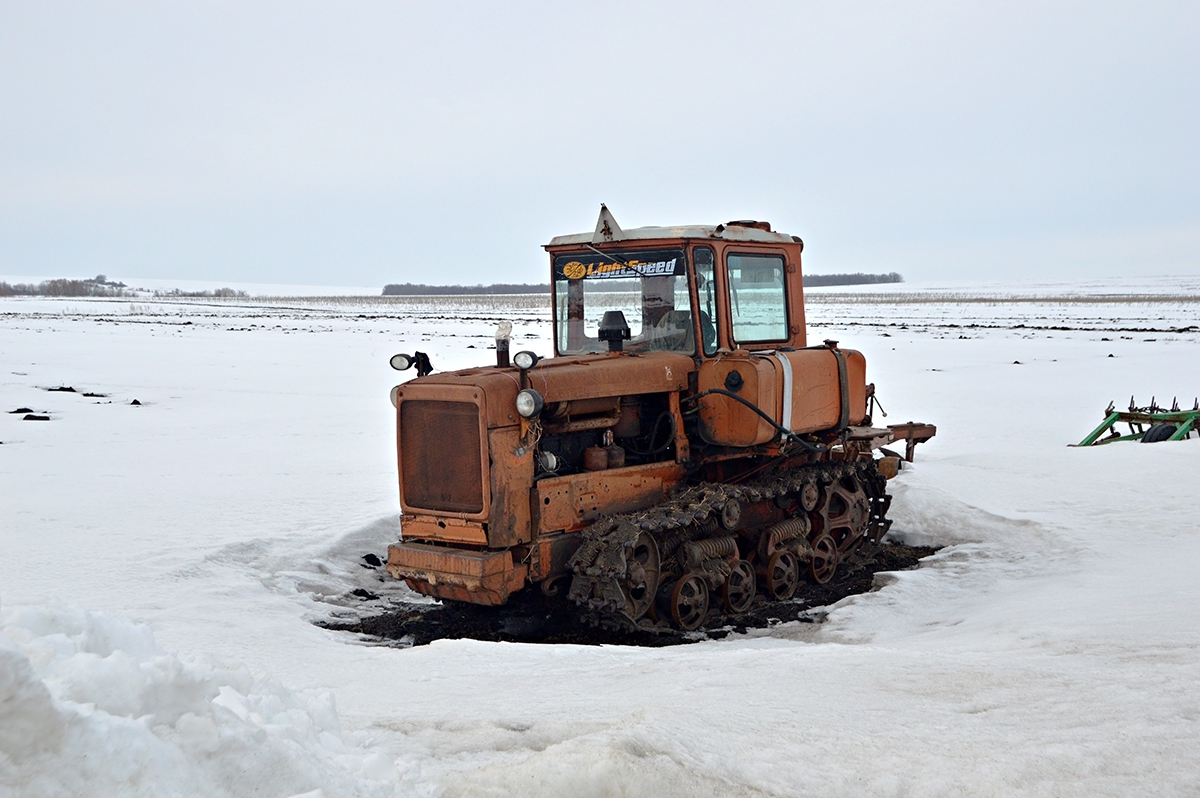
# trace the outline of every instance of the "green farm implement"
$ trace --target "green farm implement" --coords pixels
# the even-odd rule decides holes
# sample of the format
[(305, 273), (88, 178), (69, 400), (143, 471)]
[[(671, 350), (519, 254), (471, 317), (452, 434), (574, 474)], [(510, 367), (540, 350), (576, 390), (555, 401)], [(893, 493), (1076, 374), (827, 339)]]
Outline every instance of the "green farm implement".
[[(1170, 409), (1158, 407), (1153, 397), (1149, 407), (1138, 408), (1132, 397), (1127, 411), (1116, 411), (1111, 402), (1105, 412), (1107, 418), (1077, 445), (1090, 446), (1120, 441), (1138, 440), (1145, 443), (1183, 440), (1190, 437), (1194, 431), (1200, 437), (1200, 400), (1196, 401), (1191, 410), (1181, 410), (1174, 399)], [(1118, 423), (1127, 425), (1129, 432), (1123, 435), (1117, 428)]]

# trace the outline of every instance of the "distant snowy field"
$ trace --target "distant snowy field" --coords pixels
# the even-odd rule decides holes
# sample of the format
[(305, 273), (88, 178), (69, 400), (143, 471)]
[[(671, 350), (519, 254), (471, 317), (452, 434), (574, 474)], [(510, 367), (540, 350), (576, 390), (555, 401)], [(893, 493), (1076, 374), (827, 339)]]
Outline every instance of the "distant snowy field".
[[(809, 337), (863, 350), (890, 420), (936, 422), (940, 434), (891, 485), (896, 536), (945, 548), (918, 570), (888, 576), (880, 590), (835, 604), (823, 625), (789, 624), (721, 641), (657, 650), (443, 641), (414, 650), (372, 645), (313, 626), (314, 619), (365, 612), (411, 595), (358, 563), (397, 537), (391, 354), (420, 348), (441, 370), (488, 363), (496, 322), (514, 321), (515, 348), (549, 352), (548, 297), (381, 298), (266, 287), (236, 301), (0, 299), (0, 655), (0, 796), (166, 795), (363, 796), (424, 795), (658, 796), (1197, 795), (1200, 791), (1200, 527), (1196, 520), (1200, 441), (1068, 449), (1096, 425), (1107, 402), (1191, 400), (1200, 392), (1200, 278), (1178, 277), (1074, 284), (894, 285), (809, 290)], [(49, 422), (23, 421), (18, 407), (50, 416)], [(350, 593), (361, 586), (382, 598), (362, 602)]]

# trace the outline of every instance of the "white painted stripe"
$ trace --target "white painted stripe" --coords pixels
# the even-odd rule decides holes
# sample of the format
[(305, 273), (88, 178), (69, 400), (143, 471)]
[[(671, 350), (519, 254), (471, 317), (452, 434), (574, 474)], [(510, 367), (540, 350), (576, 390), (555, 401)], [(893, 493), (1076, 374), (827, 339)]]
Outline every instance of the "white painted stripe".
[(785, 353), (778, 353), (774, 356), (780, 361), (783, 374), (783, 386), (782, 415), (781, 424), (785, 429), (792, 430), (793, 386), (793, 376), (791, 364)]

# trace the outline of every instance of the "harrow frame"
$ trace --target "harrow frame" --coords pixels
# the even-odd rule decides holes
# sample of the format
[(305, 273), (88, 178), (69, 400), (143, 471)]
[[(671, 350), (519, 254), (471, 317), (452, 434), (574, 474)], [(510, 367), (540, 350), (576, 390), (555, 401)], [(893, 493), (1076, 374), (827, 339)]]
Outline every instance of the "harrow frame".
[[(1193, 409), (1180, 410), (1176, 401), (1170, 410), (1158, 407), (1152, 399), (1151, 406), (1144, 408), (1137, 408), (1131, 398), (1130, 408), (1125, 411), (1116, 411), (1112, 403), (1106, 408), (1106, 419), (1077, 445), (1081, 447), (1105, 444), (1120, 441), (1141, 440), (1148, 428), (1156, 424), (1176, 424), (1176, 431), (1166, 440), (1171, 441), (1185, 440), (1194, 430), (1200, 437), (1200, 401)], [(1130, 432), (1123, 435), (1116, 430), (1117, 423), (1127, 424)], [(1110, 432), (1108, 436), (1100, 437), (1106, 430)]]

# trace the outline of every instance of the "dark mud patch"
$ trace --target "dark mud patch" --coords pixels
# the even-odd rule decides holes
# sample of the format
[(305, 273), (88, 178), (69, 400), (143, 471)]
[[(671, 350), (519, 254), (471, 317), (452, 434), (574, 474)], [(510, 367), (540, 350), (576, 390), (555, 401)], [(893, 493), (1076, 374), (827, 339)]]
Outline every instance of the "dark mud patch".
[(393, 641), (401, 645), (424, 645), (439, 639), (472, 639), (495, 642), (599, 645), (606, 644), (660, 647), (720, 639), (732, 634), (792, 621), (819, 623), (825, 615), (817, 610), (852, 595), (871, 591), (876, 573), (917, 568), (919, 560), (938, 551), (932, 547), (915, 547), (894, 543), (881, 547), (871, 558), (840, 574), (828, 585), (802, 584), (795, 597), (787, 602), (766, 602), (761, 596), (746, 614), (737, 615), (711, 615), (707, 624), (695, 633), (666, 630), (657, 632), (635, 631), (591, 626), (581, 621), (572, 604), (562, 597), (545, 598), (536, 587), (515, 595), (501, 608), (452, 603), (410, 605), (352, 623), (324, 623), (325, 628), (367, 636), (380, 641)]

